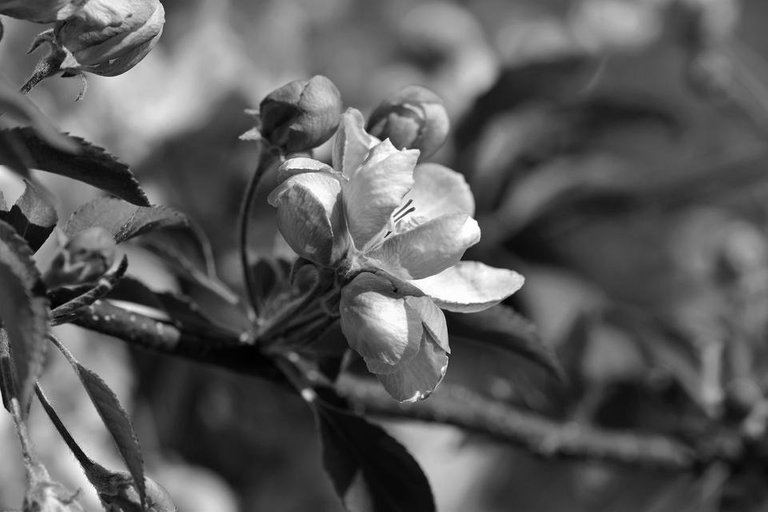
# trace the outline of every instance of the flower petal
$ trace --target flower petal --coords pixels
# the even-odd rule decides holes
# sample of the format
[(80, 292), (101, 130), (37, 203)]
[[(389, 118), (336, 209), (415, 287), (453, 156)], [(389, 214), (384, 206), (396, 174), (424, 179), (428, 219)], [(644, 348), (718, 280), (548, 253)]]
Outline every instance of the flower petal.
[(402, 279), (421, 279), (439, 273), (455, 264), (460, 260), (467, 248), (478, 242), (480, 238), (480, 230), (476, 221), (465, 214), (458, 213), (431, 220), (408, 231), (390, 236), (381, 246), (368, 254), (371, 263)]
[(282, 163), (278, 170), (278, 182), (281, 183), (292, 176), (305, 173), (316, 172), (326, 173), (332, 176), (338, 176), (338, 174), (333, 168), (322, 162), (311, 158), (303, 157), (298, 157), (289, 159)]
[(268, 198), (268, 203), (277, 208), (278, 228), (289, 246), (299, 255), (318, 264), (327, 266), (332, 264), (345, 252), (347, 241), (340, 199), (341, 185), (338, 180), (330, 175), (322, 173), (302, 173), (289, 178), (272, 191)]
[(432, 338), (429, 333), (425, 331), (418, 354), (410, 360), (397, 365), (397, 371), (387, 374), (377, 374), (378, 378), (388, 393), (394, 398), (402, 402), (413, 402), (427, 398), (443, 379), (448, 365), (448, 354)]
[[(418, 315), (421, 321), (424, 332), (429, 334), (432, 340), (438, 344), (446, 353), (450, 354), (447, 324), (444, 314), (434, 303), (429, 297), (421, 296), (408, 296), (405, 298), (406, 306)], [(385, 375), (394, 373), (401, 370), (401, 366), (402, 362), (395, 365), (388, 364), (366, 359), (365, 361), (369, 371), (375, 374)]]
[(421, 318), (424, 329), (430, 333), (436, 343), (445, 351), (450, 354), (448, 331), (446, 320), (444, 315), (440, 308), (428, 297), (414, 297), (408, 296), (406, 300), (407, 305), (418, 311)]
[(401, 205), (403, 197), (413, 186), (413, 172), (419, 152), (415, 150), (396, 150), (389, 141), (384, 141), (372, 149), (365, 161), (351, 176), (349, 182), (343, 183), (343, 194), (346, 216), (349, 230), (356, 247), (361, 250), (373, 237), (381, 232), (390, 222), (390, 217), (394, 210)]
[(390, 283), (371, 273), (361, 273), (342, 289), (340, 302), (341, 328), (351, 348), (360, 354), (369, 363), (375, 365), (379, 363), (392, 366), (408, 360), (418, 353), (423, 328), (418, 312), (407, 306), (404, 297), (394, 292)]
[(430, 296), (439, 307), (451, 311), (469, 313), (481, 311), (499, 303), (520, 289), (524, 282), (524, 277), (516, 272), (506, 269), (494, 268), (479, 262), (469, 261), (464, 261), (433, 276), (410, 282)]
[(434, 163), (425, 163), (417, 165), (414, 171), (414, 185), (411, 191), (404, 197), (404, 202), (412, 198), (415, 210), (413, 215), (418, 217), (424, 221), (453, 213), (463, 213), (473, 217), (475, 210), (475, 200), (463, 175), (442, 165)]
[(367, 133), (364, 129), (364, 118), (360, 111), (350, 107), (342, 116), (341, 122), (336, 134), (333, 148), (332, 159), (333, 166), (345, 176), (349, 177), (363, 163), (371, 148), (381, 142), (377, 138)]

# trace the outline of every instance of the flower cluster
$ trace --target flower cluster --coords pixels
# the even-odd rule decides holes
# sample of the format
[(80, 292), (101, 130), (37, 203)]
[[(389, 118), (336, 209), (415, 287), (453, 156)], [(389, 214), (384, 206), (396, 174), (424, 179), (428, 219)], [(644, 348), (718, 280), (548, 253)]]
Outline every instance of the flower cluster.
[(480, 240), (480, 229), (474, 218), (474, 199), (462, 175), (436, 163), (418, 163), (418, 149), (397, 149), (388, 139), (381, 141), (365, 131), (362, 113), (350, 108), (343, 116), (334, 141), (332, 167), (312, 158), (290, 158), (278, 169), (281, 182), (268, 198), (271, 205), (276, 206), (279, 230), (295, 252), (319, 266), (335, 270), (340, 288), (340, 325), (350, 347), (362, 357), (370, 372), (375, 374), (392, 397), (405, 402), (426, 398), (445, 376), (450, 351), (446, 321), (442, 309), (457, 312), (477, 312), (500, 302), (523, 286), (523, 277), (510, 270), (493, 268), (478, 262), (460, 262), (465, 250)]

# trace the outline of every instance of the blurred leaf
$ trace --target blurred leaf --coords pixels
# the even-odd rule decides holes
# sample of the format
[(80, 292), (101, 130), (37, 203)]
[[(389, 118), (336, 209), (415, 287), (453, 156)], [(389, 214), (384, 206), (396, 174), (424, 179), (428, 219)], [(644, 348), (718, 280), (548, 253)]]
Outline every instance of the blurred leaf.
[(557, 351), (558, 359), (568, 379), (569, 385), (569, 391), (573, 397), (580, 397), (584, 391), (585, 381), (584, 366), (594, 328), (598, 319), (598, 315), (590, 311), (584, 311), (578, 313), (569, 326), (565, 339), (560, 343)]
[(27, 179), (31, 178), (29, 169), (32, 159), (26, 147), (19, 141), (15, 135), (7, 130), (0, 130), (0, 164), (4, 165), (24, 178)]
[(249, 278), (253, 281), (252, 291), (254, 295), (252, 301), (257, 307), (260, 316), (268, 318), (278, 313), (288, 303), (294, 298), (294, 291), (290, 281), (292, 263), (282, 258), (267, 258), (260, 258), (250, 266)]
[[(109, 295), (111, 301), (127, 309), (132, 307), (128, 304), (121, 304), (123, 302), (150, 308), (164, 315), (178, 328), (182, 331), (193, 332), (203, 337), (215, 338), (220, 337), (237, 337), (239, 332), (229, 325), (222, 324), (211, 318), (189, 297), (181, 294), (154, 291), (139, 281), (131, 277), (127, 277), (122, 279)], [(152, 311), (145, 311), (148, 315), (152, 316)]]
[(267, 298), (287, 279), (287, 275), (279, 266), (278, 261), (267, 258), (261, 258), (251, 265), (249, 277), (253, 282), (252, 290), (253, 296), (251, 300), (257, 307), (257, 311), (263, 311), (267, 302)]
[(230, 304), (235, 304), (239, 302), (239, 297), (224, 284), (217, 276), (210, 243), (205, 235), (197, 225), (189, 221), (182, 227), (176, 228), (172, 227), (155, 232), (143, 237), (140, 243), (145, 248), (159, 257), (167, 263), (171, 271), (180, 279), (200, 286), (217, 295)]
[[(76, 146), (76, 153), (64, 151), (52, 145), (29, 127), (0, 130), (0, 164), (14, 165), (14, 163), (23, 162), (27, 167), (49, 172), (80, 181), (101, 189), (136, 205), (149, 206), (149, 201), (128, 166), (118, 160), (103, 149), (77, 137), (68, 136), (68, 140)], [(19, 149), (26, 153), (19, 153)]]
[(27, 181), (25, 191), (8, 213), (0, 211), (0, 218), (15, 228), (18, 233), (27, 241), (33, 251), (37, 251), (47, 239), (52, 232), (58, 220), (56, 211), (52, 205), (52, 199), (46, 190)]
[(587, 55), (564, 55), (555, 59), (527, 63), (502, 70), (496, 83), (483, 95), (478, 99), (456, 129), (457, 147), (467, 147), (482, 133), (485, 126), (493, 117), (501, 112), (514, 109), (526, 103), (535, 101), (556, 102), (572, 96), (574, 92), (584, 88), (594, 76), (599, 67), (599, 60)]
[(540, 365), (558, 379), (565, 380), (565, 375), (553, 350), (541, 340), (535, 327), (530, 321), (509, 307), (501, 304), (483, 311), (468, 314), (445, 312), (449, 332), (451, 337), (461, 338), (520, 355)]
[[(39, 273), (32, 259), (32, 253), (29, 247), (10, 225), (0, 221), (0, 304), (0, 317), (3, 321), (5, 334), (0, 337), (0, 356), (5, 358), (10, 357), (11, 364), (3, 363), (3, 372), (12, 367), (12, 376), (2, 375), (4, 394), (11, 386), (15, 397), (19, 399), (23, 415), (27, 414), (34, 389), (34, 385), (42, 371), (48, 328), (48, 313), (47, 300)], [(3, 394), (4, 405), (8, 408), (11, 397)]]
[(0, 79), (0, 116), (6, 114), (25, 124), (31, 125), (40, 137), (46, 141), (49, 145), (62, 151), (73, 153), (77, 151), (77, 144), (58, 131), (53, 124), (32, 102), (29, 98), (13, 89)]
[(343, 399), (329, 390), (317, 390), (320, 399), (313, 402), (323, 444), (323, 463), (341, 500), (350, 512), (428, 512), (436, 510), (429, 483), (418, 464), (404, 447), (379, 427), (354, 414)]
[(135, 483), (142, 503), (146, 498), (142, 452), (136, 435), (128, 415), (121, 405), (116, 395), (98, 375), (76, 361), (71, 361), (80, 378), (82, 383), (104, 423), (113, 438), (122, 457), (126, 464)]
[(188, 226), (188, 219), (181, 213), (165, 206), (138, 206), (113, 198), (100, 198), (87, 203), (76, 210), (69, 219), (64, 228), (64, 232), (70, 237), (86, 229), (97, 226), (105, 229), (112, 234), (116, 242), (120, 243), (131, 238), (153, 230), (167, 227)]

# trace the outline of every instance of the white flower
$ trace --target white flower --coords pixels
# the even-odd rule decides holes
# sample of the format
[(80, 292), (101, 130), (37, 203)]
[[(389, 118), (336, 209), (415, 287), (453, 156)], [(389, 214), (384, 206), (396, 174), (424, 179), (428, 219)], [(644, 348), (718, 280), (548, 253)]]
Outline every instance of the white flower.
[(269, 202), (277, 208), (279, 229), (290, 246), (301, 256), (321, 266), (336, 268), (343, 278), (340, 307), (341, 327), (350, 346), (362, 356), (369, 370), (376, 375), (390, 394), (400, 401), (413, 401), (427, 397), (444, 377), (450, 351), (445, 318), (440, 308), (460, 312), (476, 312), (498, 303), (522, 287), (523, 278), (514, 271), (490, 267), (480, 262), (460, 262), (465, 250), (480, 240), (480, 230), (474, 218), (474, 199), (462, 175), (441, 165), (428, 163), (417, 165), (418, 150), (398, 150), (387, 140), (381, 142), (364, 131), (362, 114), (351, 108), (345, 113), (337, 134), (333, 154), (333, 168), (310, 158), (297, 158), (286, 161), (279, 171), (284, 180), (270, 195)]

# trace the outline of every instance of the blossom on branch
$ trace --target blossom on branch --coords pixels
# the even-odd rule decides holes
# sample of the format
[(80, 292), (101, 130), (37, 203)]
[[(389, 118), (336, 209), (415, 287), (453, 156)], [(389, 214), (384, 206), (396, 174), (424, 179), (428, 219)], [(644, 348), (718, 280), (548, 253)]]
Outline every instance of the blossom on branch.
[(465, 250), (480, 240), (480, 229), (474, 218), (474, 199), (462, 175), (441, 165), (430, 163), (417, 165), (419, 150), (397, 150), (389, 140), (380, 141), (363, 130), (364, 121), (361, 113), (351, 108), (345, 113), (336, 136), (331, 167), (311, 158), (296, 158), (286, 161), (279, 170), (282, 182), (271, 194), (268, 201), (277, 208), (278, 226), (286, 241), (298, 254), (320, 266), (336, 269), (341, 288), (340, 313), (342, 330), (348, 342), (393, 397), (404, 402), (426, 398), (444, 377), (450, 351), (443, 309), (460, 312), (477, 312), (500, 302), (522, 287), (523, 278), (514, 271), (490, 267), (478, 262), (460, 262)]

